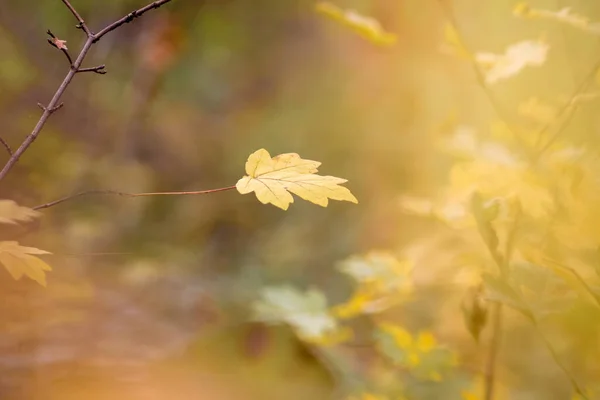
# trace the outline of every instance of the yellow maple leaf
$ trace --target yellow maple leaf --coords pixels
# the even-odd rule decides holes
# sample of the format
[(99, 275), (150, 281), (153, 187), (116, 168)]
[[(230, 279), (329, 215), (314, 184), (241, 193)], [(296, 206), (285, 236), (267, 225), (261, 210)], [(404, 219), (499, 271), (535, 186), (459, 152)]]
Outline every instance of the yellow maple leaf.
[(0, 261), (15, 280), (18, 280), (25, 275), (45, 287), (46, 281), (45, 271), (52, 271), (51, 267), (35, 255), (50, 254), (49, 252), (31, 247), (20, 246), (17, 241), (4, 241), (0, 243)]
[(373, 42), (380, 45), (390, 45), (396, 43), (396, 35), (385, 31), (379, 22), (373, 18), (364, 16), (353, 10), (343, 10), (329, 2), (319, 2), (316, 6), (316, 11), (351, 28), (360, 35)]
[(317, 161), (305, 160), (295, 153), (286, 153), (271, 158), (270, 154), (264, 149), (260, 149), (249, 156), (245, 166), (246, 175), (237, 182), (236, 187), (241, 194), (255, 193), (259, 201), (264, 204), (272, 204), (284, 210), (288, 210), (289, 204), (294, 202), (291, 192), (303, 199), (324, 207), (328, 206), (328, 199), (358, 203), (357, 199), (352, 194), (350, 190), (340, 185), (348, 180), (330, 176), (321, 176), (316, 174), (321, 163)]
[(0, 223), (7, 223), (14, 224), (18, 222), (26, 222), (38, 217), (40, 213), (29, 208), (20, 206), (12, 200), (0, 200)]

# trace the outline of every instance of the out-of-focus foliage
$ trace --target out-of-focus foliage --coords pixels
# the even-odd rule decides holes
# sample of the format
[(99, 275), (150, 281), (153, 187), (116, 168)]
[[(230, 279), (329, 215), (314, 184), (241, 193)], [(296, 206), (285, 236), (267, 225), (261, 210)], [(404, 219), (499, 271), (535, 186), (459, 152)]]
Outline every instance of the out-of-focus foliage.
[(522, 69), (527, 66), (540, 66), (545, 62), (549, 48), (547, 44), (541, 41), (534, 41), (528, 40), (510, 45), (503, 54), (498, 55), (493, 53), (481, 52), (475, 54), (475, 60), (480, 64), (486, 75), (486, 83), (492, 84), (515, 75)]
[(362, 256), (354, 256), (340, 263), (338, 269), (345, 274), (351, 277), (356, 283), (353, 296), (343, 303), (336, 306), (334, 312), (340, 318), (351, 318), (363, 314), (368, 314), (380, 312), (409, 299), (413, 286), (410, 276), (412, 265), (409, 260), (398, 261), (392, 254), (379, 252), (372, 252)]
[(262, 299), (256, 302), (253, 307), (256, 320), (268, 323), (287, 323), (294, 328), (300, 338), (309, 342), (315, 342), (323, 344), (330, 344), (348, 338), (348, 331), (342, 329), (329, 310), (325, 296), (319, 291), (312, 289), (305, 293), (301, 293), (289, 286), (283, 287), (268, 287), (263, 289), (261, 293)]
[[(330, 308), (324, 295), (313, 288), (304, 294), (291, 287), (267, 287), (262, 290), (261, 297), (254, 304), (255, 318), (266, 323), (287, 323), (296, 330), (300, 338), (320, 348), (326, 358), (330, 358), (334, 369), (342, 374), (340, 381), (352, 381), (358, 379), (348, 366), (336, 364), (335, 352), (346, 347), (351, 350), (353, 341), (364, 335), (364, 329), (358, 321), (362, 317), (373, 318), (370, 337), (376, 351), (369, 362), (369, 368), (388, 370), (390, 377), (401, 370), (404, 379), (397, 381), (368, 382), (370, 373), (360, 377), (367, 386), (375, 385), (377, 391), (395, 393), (396, 398), (413, 398), (426, 382), (442, 382), (447, 394), (459, 395), (460, 390), (466, 390), (464, 378), (455, 372), (458, 362), (456, 353), (438, 344), (432, 332), (424, 330), (413, 334), (401, 326), (379, 319), (383, 312), (393, 307), (400, 307), (408, 301), (413, 287), (410, 262), (400, 261), (391, 253), (372, 252), (362, 256), (354, 256), (340, 263), (339, 270), (355, 280), (359, 286), (358, 292), (345, 302)], [(362, 398), (380, 398), (372, 392), (366, 392)], [(359, 382), (353, 382), (352, 386), (360, 387)]]

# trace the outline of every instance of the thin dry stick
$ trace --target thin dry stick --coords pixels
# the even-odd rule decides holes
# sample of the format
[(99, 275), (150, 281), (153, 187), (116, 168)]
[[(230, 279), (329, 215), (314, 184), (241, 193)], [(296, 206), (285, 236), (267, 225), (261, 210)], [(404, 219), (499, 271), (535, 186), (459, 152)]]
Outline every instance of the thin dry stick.
[(541, 145), (544, 134), (550, 129), (552, 124), (554, 121), (549, 122), (538, 131), (538, 136), (536, 142), (536, 147), (541, 146), (538, 152), (533, 159), (533, 163), (536, 163), (541, 157), (562, 134), (571, 120), (574, 114), (574, 110), (577, 98), (593, 81), (594, 77), (600, 66), (600, 58), (597, 61), (569, 98), (569, 100), (564, 103), (557, 113), (557, 120), (561, 118), (566, 113), (571, 110), (569, 114), (565, 116), (562, 122), (554, 134), (545, 144)]
[[(104, 73), (103, 66), (98, 67), (81, 69), (81, 65), (86, 56), (93, 44), (97, 42), (106, 34), (131, 21), (149, 11), (157, 8), (171, 1), (172, 0), (159, 0), (132, 12), (120, 19), (104, 28), (95, 34), (88, 28), (84, 21), (68, 0), (61, 0), (78, 21), (77, 27), (86, 33), (87, 39), (75, 61), (71, 63), (70, 69), (47, 106), (43, 106), (43, 112), (38, 122), (31, 133), (27, 136), (23, 142), (19, 147), (11, 156), (0, 172), (0, 180), (2, 180), (14, 166), (18, 161), (21, 156), (37, 138), (48, 119), (60, 106), (59, 102), (66, 89), (74, 77), (77, 72), (90, 72)], [(67, 52), (61, 49), (67, 55), (70, 60), (70, 57)]]
[(538, 334), (542, 339), (545, 345), (552, 357), (555, 363), (562, 371), (568, 379), (575, 392), (584, 400), (589, 400), (589, 397), (586, 392), (584, 388), (582, 388), (578, 382), (568, 369), (564, 365), (555, 349), (552, 345), (548, 339), (544, 334), (536, 321), (534, 321), (534, 326)]
[(492, 334), (488, 356), (484, 374), (485, 381), (484, 382), (484, 400), (489, 400), (493, 399), (494, 392), (496, 371), (498, 351), (499, 351), (502, 328), (502, 303), (494, 303), (492, 311), (492, 315), (493, 319), (492, 324)]
[(196, 191), (157, 192), (131, 193), (109, 190), (94, 190), (84, 191), (55, 200), (38, 206), (32, 207), (33, 210), (37, 210), (49, 208), (62, 203), (76, 198), (95, 195), (113, 195), (132, 198), (139, 197), (170, 195), (200, 195), (232, 190), (236, 188), (236, 186), (230, 186), (221, 188)]
[(8, 152), (9, 156), (12, 156), (13, 153), (11, 148), (9, 144), (1, 137), (0, 138), (0, 142), (6, 150)]
[(78, 22), (77, 28), (81, 29), (85, 32), (88, 37), (93, 36), (93, 34), (86, 24), (82, 17), (80, 15), (70, 3), (68, 0), (62, 0), (62, 1), (65, 5), (71, 12), (77, 20)]

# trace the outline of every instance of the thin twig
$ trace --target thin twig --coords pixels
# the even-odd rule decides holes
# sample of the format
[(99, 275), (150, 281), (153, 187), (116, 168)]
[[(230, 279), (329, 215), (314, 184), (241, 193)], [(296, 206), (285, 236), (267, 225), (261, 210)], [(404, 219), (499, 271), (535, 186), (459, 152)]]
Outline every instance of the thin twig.
[(577, 394), (584, 400), (589, 400), (585, 390), (582, 388), (575, 378), (571, 373), (564, 365), (561, 360), (556, 351), (545, 335), (544, 335), (536, 321), (534, 321), (534, 326), (537, 332), (541, 338), (552, 357), (556, 365), (559, 367), (570, 382), (571, 385)]
[[(517, 131), (512, 125), (510, 121), (509, 114), (496, 97), (493, 91), (487, 86), (484, 74), (478, 66), (474, 59), (470, 58), (470, 64), (477, 82), (483, 91), (497, 116), (504, 122), (509, 130), (516, 138), (521, 138)], [(438, 2), (447, 19), (456, 32), (461, 42), (464, 43), (464, 36), (461, 31), (458, 22), (449, 6), (445, 5), (444, 0), (438, 0)]]
[[(35, 127), (18, 148), (11, 156), (0, 172), (0, 180), (2, 180), (14, 166), (22, 155), (37, 138), (51, 114), (58, 109), (59, 101), (68, 86), (78, 71), (80, 71), (81, 65), (92, 45), (102, 38), (105, 34), (142, 15), (149, 10), (157, 8), (171, 1), (172, 0), (162, 0), (156, 1), (129, 14), (104, 28), (97, 34), (93, 34), (85, 24), (82, 18), (67, 0), (62, 0), (65, 5), (71, 12), (79, 22), (78, 26), (86, 32), (87, 38), (80, 52), (75, 61), (71, 63), (71, 68), (50, 101), (47, 106), (42, 106), (43, 112)], [(54, 38), (50, 32), (48, 33)], [(103, 73), (98, 71), (93, 72)]]
[(82, 29), (86, 34), (89, 37), (94, 36), (90, 29), (87, 26), (85, 22), (78, 12), (75, 9), (70, 3), (68, 0), (62, 0), (62, 1), (65, 5), (71, 12), (77, 20), (78, 22), (79, 23), (75, 26), (79, 29)]
[(103, 64), (95, 67), (84, 68), (80, 68), (76, 71), (77, 73), (86, 72), (92, 72), (100, 74), (106, 74), (107, 72), (105, 69), (105, 65)]
[(111, 195), (134, 198), (135, 197), (140, 197), (172, 195), (200, 195), (232, 190), (236, 188), (236, 186), (230, 186), (221, 188), (196, 191), (157, 192), (131, 193), (109, 190), (94, 190), (84, 191), (55, 200), (47, 203), (32, 207), (33, 210), (46, 209), (73, 199), (86, 196), (99, 195)]
[[(565, 117), (555, 133), (545, 144), (541, 145), (541, 142), (545, 133), (549, 130), (554, 121), (549, 122), (538, 131), (536, 142), (536, 147), (541, 146), (534, 158), (533, 163), (535, 164), (541, 157), (562, 134), (568, 125), (574, 114), (574, 109)], [(600, 60), (599, 58), (592, 68), (591, 68), (586, 76), (573, 92), (568, 101), (566, 101), (557, 113), (557, 118), (563, 117), (561, 116), (570, 109), (575, 107), (577, 97), (581, 94), (592, 81), (596, 73), (600, 67)]]
[(109, 25), (95, 34), (94, 43), (101, 39), (104, 35), (116, 29), (122, 25), (131, 22), (136, 18), (141, 16), (148, 11), (158, 8), (163, 5), (171, 1), (172, 0), (158, 0), (144, 7), (134, 11), (128, 14), (122, 18)]
[(1, 137), (0, 138), (0, 142), (7, 151), (10, 156), (12, 156), (13, 153), (11, 148), (7, 142)]
[(489, 352), (488, 355), (484, 373), (484, 400), (491, 400), (493, 399), (496, 376), (497, 357), (499, 352), (502, 327), (502, 303), (494, 303), (492, 311), (492, 328)]

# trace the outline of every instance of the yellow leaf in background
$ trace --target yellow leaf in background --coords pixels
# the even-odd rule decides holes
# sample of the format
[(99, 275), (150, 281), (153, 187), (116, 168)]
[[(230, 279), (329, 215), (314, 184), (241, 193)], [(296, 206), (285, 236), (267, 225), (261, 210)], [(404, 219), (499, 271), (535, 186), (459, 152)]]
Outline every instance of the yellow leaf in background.
[(40, 213), (29, 208), (20, 206), (12, 200), (0, 200), (0, 223), (5, 223), (14, 224), (18, 222), (27, 222), (34, 219), (40, 215)]
[(380, 395), (372, 393), (364, 393), (359, 396), (361, 397), (351, 397), (346, 400), (388, 400), (388, 396)]
[(475, 60), (483, 69), (486, 81), (486, 83), (491, 84), (514, 76), (527, 66), (540, 66), (545, 62), (549, 48), (548, 44), (541, 40), (526, 40), (508, 46), (503, 54), (497, 54), (486, 52), (482, 52), (475, 54)]
[(351, 28), (363, 37), (379, 45), (390, 45), (396, 42), (396, 35), (386, 32), (378, 21), (372, 18), (364, 16), (353, 10), (344, 10), (329, 2), (321, 2), (316, 5), (316, 11)]
[(417, 338), (416, 344), (418, 351), (425, 353), (429, 352), (435, 348), (437, 344), (437, 342), (435, 338), (431, 332), (420, 332)]
[(0, 243), (0, 261), (15, 280), (18, 280), (25, 275), (43, 286), (46, 286), (46, 280), (45, 271), (52, 271), (51, 267), (35, 255), (52, 254), (36, 248), (20, 246), (16, 241), (5, 241)]
[(589, 19), (585, 17), (572, 12), (571, 7), (564, 7), (559, 10), (555, 11), (531, 8), (527, 3), (518, 3), (513, 10), (514, 15), (525, 18), (536, 18), (553, 20), (595, 34), (600, 34), (600, 23), (590, 23)]
[(457, 164), (451, 169), (450, 176), (451, 189), (459, 196), (465, 196), (465, 193), (472, 193), (476, 190), (487, 198), (517, 198), (523, 207), (524, 213), (536, 218), (541, 218), (547, 216), (554, 206), (554, 200), (545, 183), (544, 177), (540, 176), (526, 166), (517, 161), (514, 165), (504, 162), (492, 162), (483, 159), (472, 162)]
[(409, 351), (407, 355), (407, 364), (412, 368), (416, 367), (421, 364), (422, 361), (419, 353), (414, 351)]
[(272, 204), (286, 211), (293, 200), (292, 193), (303, 199), (324, 207), (328, 206), (328, 199), (358, 203), (357, 199), (352, 194), (350, 190), (340, 185), (348, 180), (330, 176), (322, 176), (315, 174), (321, 163), (316, 161), (302, 159), (298, 154), (292, 153), (281, 154), (272, 158), (265, 149), (260, 149), (249, 156), (245, 169), (247, 174), (237, 182), (236, 187), (241, 194), (255, 193), (259, 201), (264, 204)]
[(408, 331), (401, 327), (396, 325), (385, 323), (381, 323), (380, 327), (382, 331), (388, 333), (394, 340), (397, 346), (401, 349), (407, 349), (413, 347), (413, 340), (412, 336)]

